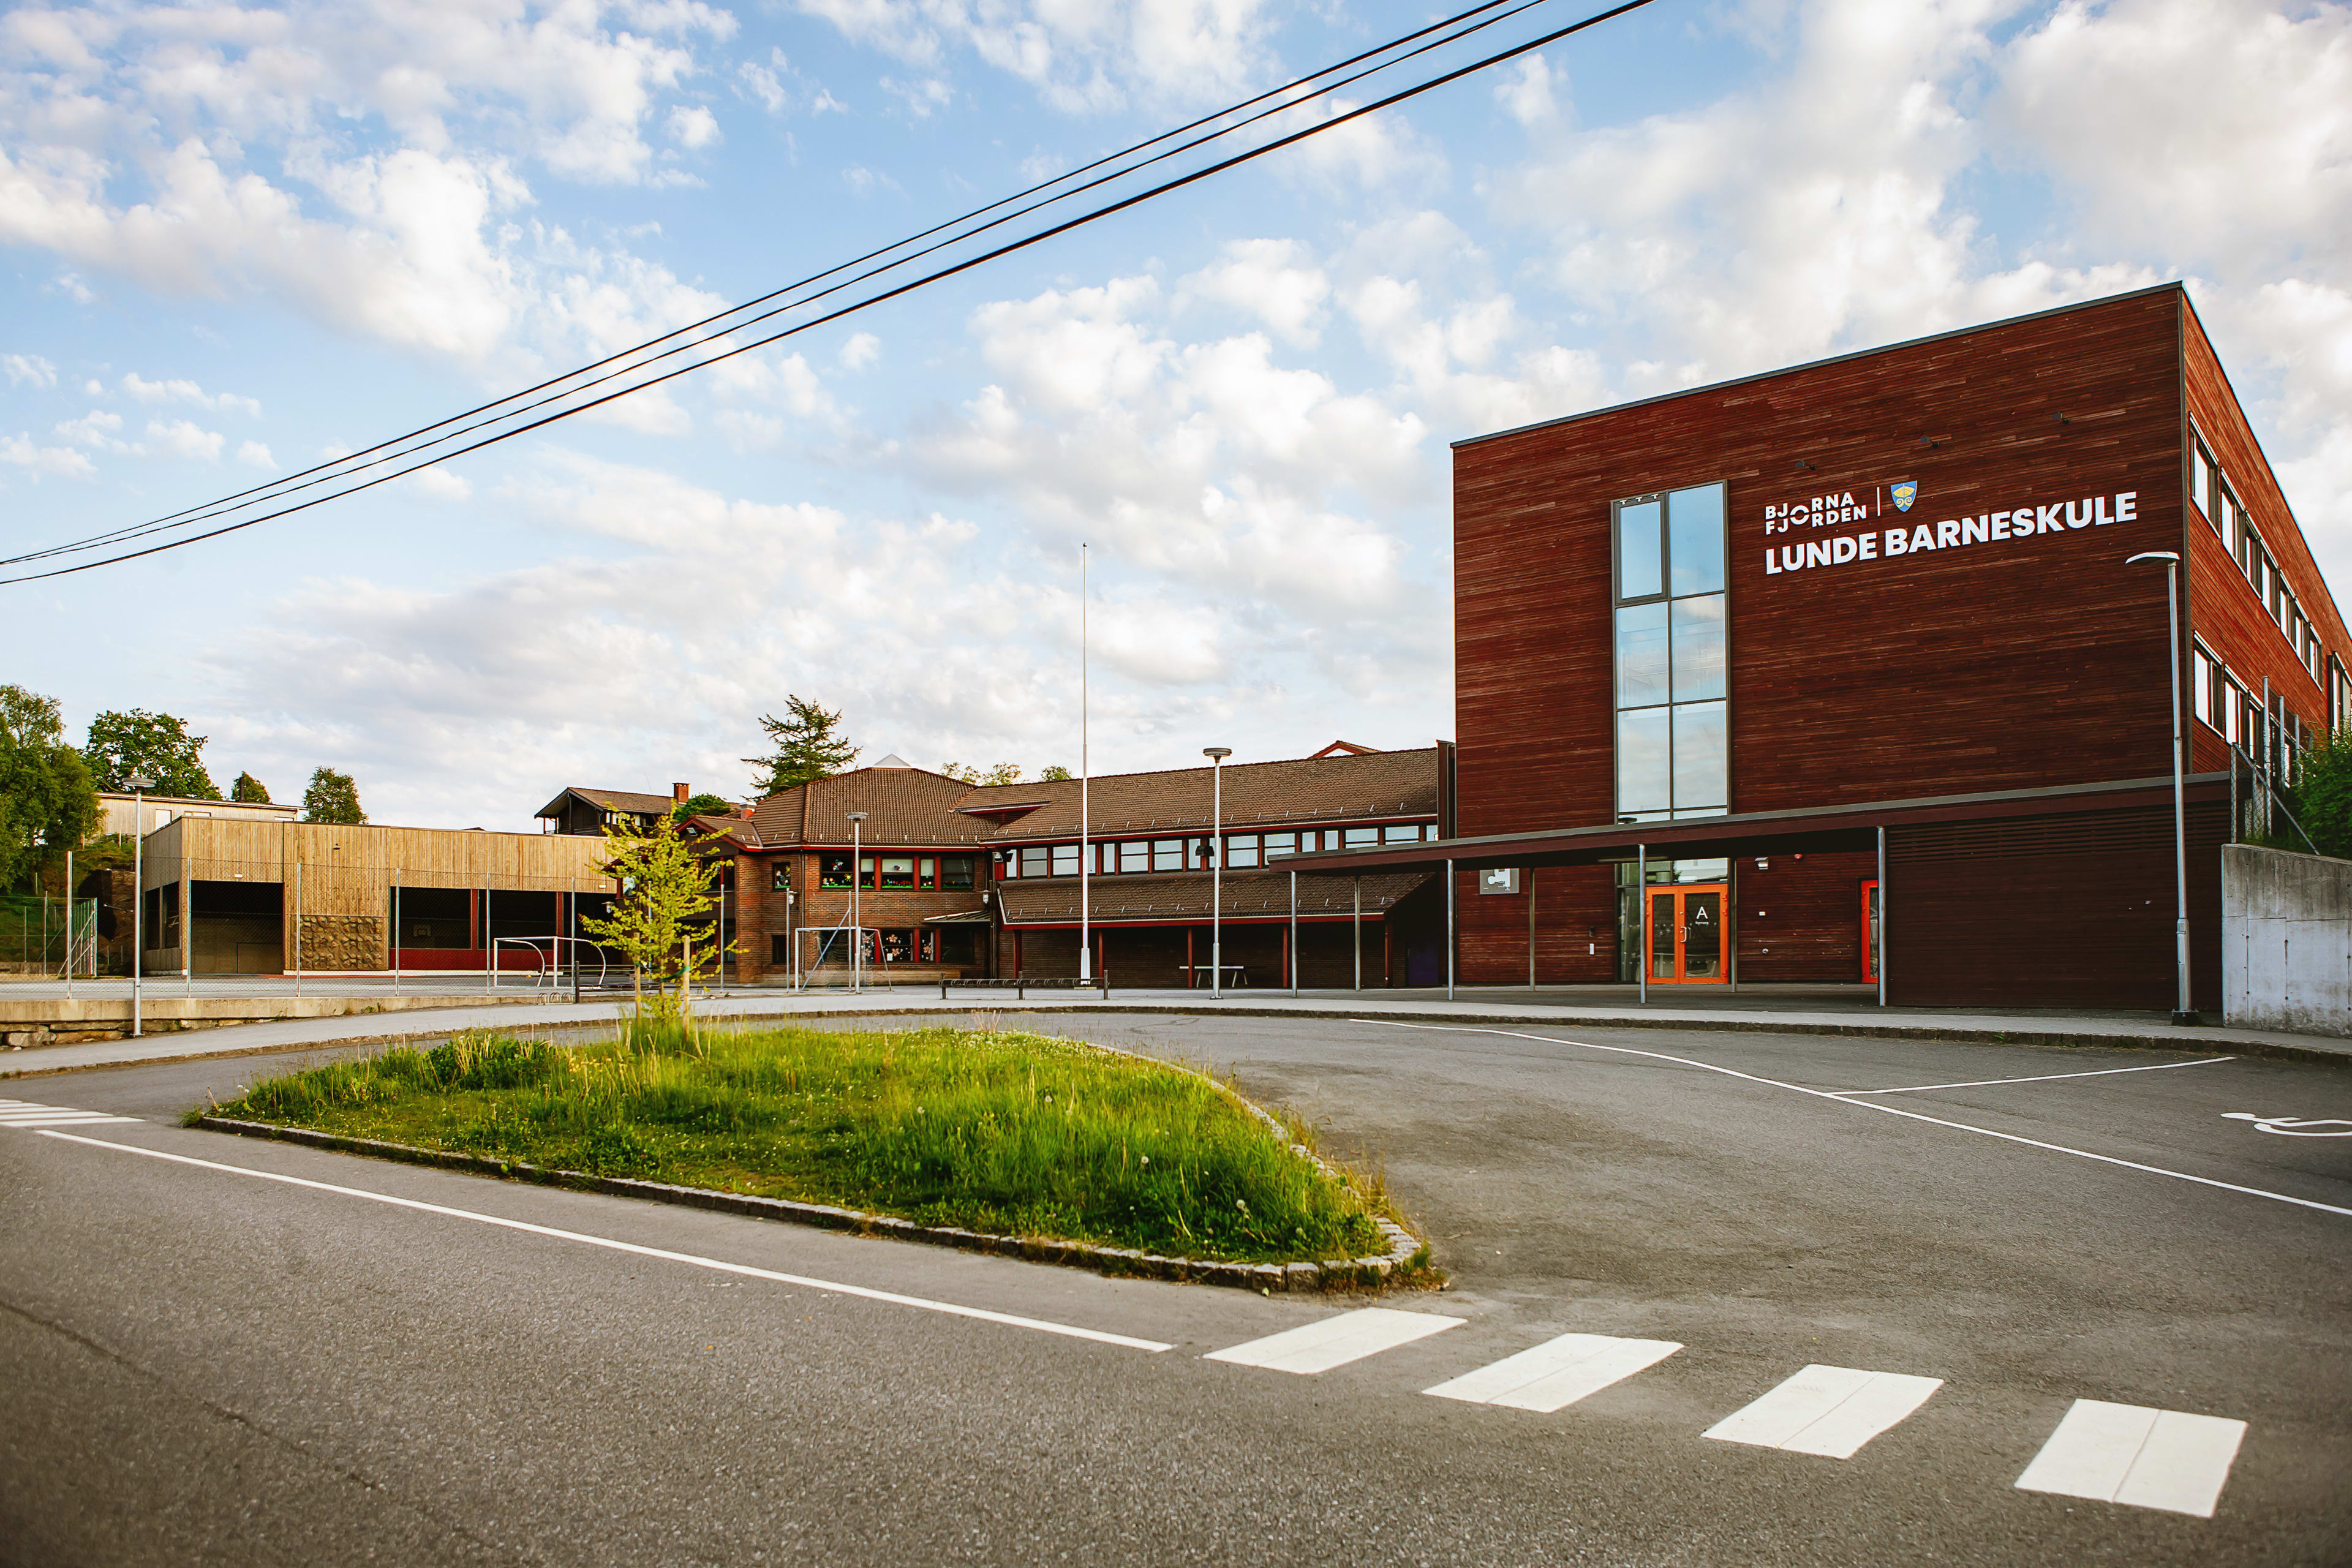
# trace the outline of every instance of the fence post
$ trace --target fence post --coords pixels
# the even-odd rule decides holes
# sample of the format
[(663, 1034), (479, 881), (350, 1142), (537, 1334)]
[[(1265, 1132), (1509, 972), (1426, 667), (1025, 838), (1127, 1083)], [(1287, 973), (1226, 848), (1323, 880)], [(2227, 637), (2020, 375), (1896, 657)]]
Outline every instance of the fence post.
[(73, 851), (68, 850), (66, 857), (66, 879), (65, 883), (66, 901), (65, 989), (68, 999), (72, 997), (74, 951), (74, 912)]
[(401, 868), (394, 868), (392, 874), (391, 904), (391, 928), (389, 933), (388, 954), (393, 971), (394, 994), (399, 994), (402, 979), (400, 940)]
[(295, 962), (295, 997), (300, 999), (303, 962), (302, 938), (303, 912), (303, 861), (298, 858), (295, 865), (295, 928), (293, 935), (293, 947)]

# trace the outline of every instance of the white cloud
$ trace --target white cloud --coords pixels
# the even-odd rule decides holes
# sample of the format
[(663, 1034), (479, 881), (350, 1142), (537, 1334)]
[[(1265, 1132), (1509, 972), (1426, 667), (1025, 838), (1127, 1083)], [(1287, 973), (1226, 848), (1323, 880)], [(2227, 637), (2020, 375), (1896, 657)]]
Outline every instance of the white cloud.
[(167, 421), (150, 421), (141, 448), (142, 455), (208, 461), (217, 461), (225, 438), (221, 433), (204, 429), (184, 419)]
[(1136, 102), (1160, 105), (1223, 100), (1264, 76), (1275, 64), (1266, 39), (1273, 25), (1263, 0), (1128, 0), (1122, 4), (1070, 4), (1066, 0), (1009, 0), (1003, 4), (967, 5), (964, 0), (799, 0), (802, 11), (832, 23), (848, 38), (916, 67), (936, 71), (955, 49), (968, 50), (983, 63), (1031, 85), (1045, 104), (1066, 112), (1101, 112)]
[(1209, 300), (1232, 306), (1263, 321), (1285, 343), (1311, 348), (1318, 341), (1331, 290), (1328, 279), (1298, 240), (1265, 238), (1234, 241), (1223, 246), (1221, 261), (1183, 279), (1178, 290), (1179, 301)]
[(142, 402), (185, 401), (220, 411), (240, 411), (257, 417), (261, 411), (257, 400), (234, 394), (205, 394), (198, 383), (184, 379), (150, 381), (131, 371), (121, 379), (122, 392)]
[(267, 445), (257, 440), (247, 439), (240, 444), (236, 457), (240, 463), (264, 470), (273, 470), (278, 466)]
[(0, 438), (0, 463), (27, 470), (37, 478), (44, 475), (71, 478), (87, 478), (95, 474), (95, 467), (86, 456), (70, 447), (41, 447), (27, 435), (21, 433)]
[(880, 357), (881, 342), (877, 336), (869, 332), (859, 331), (853, 334), (843, 346), (838, 355), (839, 363), (846, 369), (854, 371), (862, 369), (875, 363)]
[(1496, 102), (1519, 124), (1531, 129), (1549, 124), (1560, 116), (1553, 93), (1554, 69), (1541, 52), (1520, 58), (1504, 68), (1493, 90)]
[(11, 353), (0, 357), (0, 368), (5, 368), (10, 385), (26, 384), (43, 388), (54, 386), (57, 380), (55, 365), (43, 356)]
[(706, 106), (677, 106), (671, 110), (668, 120), (669, 135), (680, 145), (690, 150), (699, 150), (716, 143), (721, 139), (717, 119)]
[(406, 476), (406, 483), (422, 493), (439, 500), (460, 502), (470, 499), (473, 489), (471, 481), (443, 465), (436, 464), (415, 471)]
[(55, 432), (75, 445), (103, 448), (120, 449), (121, 445), (117, 437), (122, 423), (121, 416), (110, 411), (93, 409), (79, 418), (60, 423), (55, 426)]

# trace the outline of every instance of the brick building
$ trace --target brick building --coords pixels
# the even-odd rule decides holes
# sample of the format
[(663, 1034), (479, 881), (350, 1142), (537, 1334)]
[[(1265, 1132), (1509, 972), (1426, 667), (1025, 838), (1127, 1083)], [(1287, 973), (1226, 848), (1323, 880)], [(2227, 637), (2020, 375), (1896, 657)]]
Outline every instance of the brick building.
[[(815, 781), (757, 803), (749, 818), (697, 818), (698, 832), (731, 841), (730, 928), (738, 934), (738, 975), (748, 983), (801, 975), (823, 984), (845, 978), (854, 932), (861, 932), (871, 978), (1076, 973), (1082, 924), (1095, 942), (1095, 965), (1119, 984), (1156, 987), (1209, 984), (1213, 780), (1208, 766), (1092, 779), (1082, 836), (1079, 780), (974, 786), (887, 758), (884, 763)], [(1384, 752), (1339, 743), (1312, 757), (1223, 769), (1223, 948), (1228, 984), (1286, 985), (1296, 961), (1310, 984), (1363, 984), (1433, 983), (1442, 964), (1431, 875), (1418, 871), (1298, 878), (1296, 914), (1285, 856), (1349, 846), (1414, 843), (1438, 836), (1441, 748)]]

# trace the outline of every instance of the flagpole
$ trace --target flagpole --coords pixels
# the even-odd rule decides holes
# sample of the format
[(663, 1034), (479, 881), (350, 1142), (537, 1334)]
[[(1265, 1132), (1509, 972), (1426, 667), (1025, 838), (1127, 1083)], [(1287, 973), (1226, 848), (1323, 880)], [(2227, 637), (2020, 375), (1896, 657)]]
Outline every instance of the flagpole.
[(1080, 601), (1081, 751), (1080, 784), (1081, 787), (1080, 839), (1081, 942), (1078, 958), (1078, 978), (1083, 981), (1092, 979), (1092, 954), (1090, 927), (1090, 828), (1089, 815), (1090, 769), (1088, 712), (1087, 615), (1088, 546), (1082, 541), (1080, 552), (1081, 584)]

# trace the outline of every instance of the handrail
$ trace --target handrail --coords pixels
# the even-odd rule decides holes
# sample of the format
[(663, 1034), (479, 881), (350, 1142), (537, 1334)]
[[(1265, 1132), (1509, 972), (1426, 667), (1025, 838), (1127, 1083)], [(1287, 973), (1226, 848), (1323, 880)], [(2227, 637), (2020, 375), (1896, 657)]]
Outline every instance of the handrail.
[(2321, 855), (2315, 842), (2283, 801), (2270, 777), (2270, 770), (2255, 763), (2250, 754), (2243, 752), (2235, 742), (2226, 742), (2231, 760), (2231, 774), (2233, 790), (2232, 842), (2236, 837), (2238, 825), (2235, 819), (2234, 795), (2237, 764), (2242, 756), (2245, 761), (2250, 779), (2259, 781), (2263, 793), (2263, 812), (2266, 826), (2270, 813), (2273, 808), (2285, 817), (2314, 856)]

